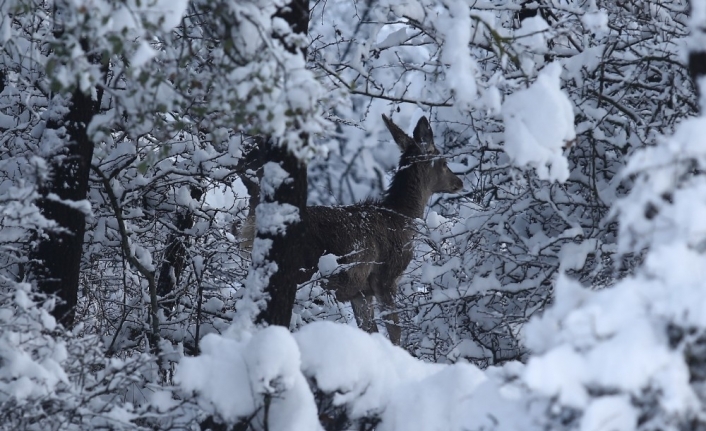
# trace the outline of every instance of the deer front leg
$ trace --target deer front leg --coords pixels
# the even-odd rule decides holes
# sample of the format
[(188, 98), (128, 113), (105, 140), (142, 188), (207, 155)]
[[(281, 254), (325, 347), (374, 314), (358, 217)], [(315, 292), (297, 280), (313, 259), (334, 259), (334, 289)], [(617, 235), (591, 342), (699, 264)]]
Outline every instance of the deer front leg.
[(355, 318), (357, 323), (360, 328), (369, 333), (374, 333), (378, 332), (378, 328), (374, 320), (374, 308), (372, 300), (372, 297), (367, 297), (361, 294), (351, 299), (351, 303)]

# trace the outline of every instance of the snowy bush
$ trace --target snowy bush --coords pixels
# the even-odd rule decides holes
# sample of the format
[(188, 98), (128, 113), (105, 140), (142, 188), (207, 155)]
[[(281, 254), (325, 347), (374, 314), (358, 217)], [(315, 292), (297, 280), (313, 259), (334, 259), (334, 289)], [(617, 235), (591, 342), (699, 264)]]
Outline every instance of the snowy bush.
[(350, 326), (327, 322), (315, 322), (292, 334), (281, 328), (266, 328), (239, 340), (227, 336), (209, 335), (204, 340), (204, 352), (200, 357), (183, 359), (176, 372), (176, 379), (184, 390), (196, 391), (205, 408), (227, 422), (236, 422), (246, 428), (280, 430), (347, 429), (354, 428), (390, 430), (434, 430), (438, 429), (459, 430), (468, 429), (470, 424), (479, 428), (499, 425), (498, 429), (516, 429), (525, 419), (526, 400), (519, 396), (524, 390), (511, 382), (517, 378), (518, 364), (486, 372), (469, 363), (449, 365), (432, 364), (419, 361), (378, 334), (370, 335)]

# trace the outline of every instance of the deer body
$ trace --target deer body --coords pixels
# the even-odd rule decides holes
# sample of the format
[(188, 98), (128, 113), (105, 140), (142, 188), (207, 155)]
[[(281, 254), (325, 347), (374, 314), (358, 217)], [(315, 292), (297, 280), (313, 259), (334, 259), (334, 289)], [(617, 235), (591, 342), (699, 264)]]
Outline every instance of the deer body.
[(338, 300), (344, 302), (361, 295), (372, 297), (383, 280), (392, 281), (399, 276), (409, 263), (412, 257), (412, 232), (407, 218), (391, 212), (383, 211), (381, 206), (371, 203), (341, 207), (309, 207), (310, 227), (307, 260), (308, 268), (316, 268), (319, 256), (329, 253), (339, 256), (338, 263), (347, 266), (346, 270), (333, 275), (325, 286), (335, 292)]
[(401, 332), (397, 314), (393, 312), (398, 280), (413, 257), (414, 220), (423, 217), (424, 210), (431, 195), (440, 192), (458, 192), (463, 186), (461, 179), (451, 172), (433, 143), (433, 135), (426, 117), (420, 119), (411, 138), (383, 114), (383, 120), (402, 152), (398, 170), (383, 198), (376, 201), (368, 201), (348, 206), (333, 207), (317, 206), (308, 207), (307, 238), (305, 264), (300, 283), (308, 281), (317, 269), (319, 258), (326, 253), (338, 256), (338, 261), (345, 269), (330, 276), (324, 287), (335, 292), (337, 300), (342, 302), (351, 301), (358, 326), (369, 332), (377, 332), (377, 326), (373, 319), (374, 313), (372, 298), (376, 298), (393, 322), (386, 324), (391, 341), (399, 345)]

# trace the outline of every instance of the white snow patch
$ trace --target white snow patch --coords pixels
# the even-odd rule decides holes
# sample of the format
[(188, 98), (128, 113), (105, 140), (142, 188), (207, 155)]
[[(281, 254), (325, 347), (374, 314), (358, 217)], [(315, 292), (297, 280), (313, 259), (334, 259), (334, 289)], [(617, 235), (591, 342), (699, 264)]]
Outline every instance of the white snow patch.
[(547, 41), (549, 26), (541, 16), (537, 15), (537, 16), (527, 18), (521, 21), (521, 26), (515, 33), (518, 43), (524, 46), (526, 49), (535, 53), (543, 53), (547, 51)]
[(595, 252), (598, 244), (596, 239), (588, 239), (580, 243), (570, 242), (563, 244), (559, 253), (560, 263), (560, 269), (567, 270), (579, 270), (584, 267), (588, 255)]
[(422, 269), (421, 282), (427, 284), (429, 284), (433, 282), (435, 278), (447, 273), (448, 272), (460, 268), (461, 262), (460, 258), (454, 257), (445, 262), (442, 266), (437, 266), (432, 262), (428, 262), (423, 265)]
[(599, 37), (609, 32), (608, 23), (608, 15), (605, 10), (596, 10), (598, 11), (589, 12), (585, 14), (581, 17), (581, 20), (586, 29), (595, 35)]
[(399, 45), (408, 39), (406, 27), (397, 30), (391, 33), (381, 42), (376, 45), (380, 49), (384, 49)]
[(280, 187), (285, 181), (292, 181), (288, 172), (283, 169), (279, 164), (272, 162), (267, 162), (263, 167), (263, 176), (261, 182), (261, 193), (265, 196), (273, 196), (276, 189)]
[(583, 384), (587, 371), (587, 367), (583, 357), (568, 346), (562, 346), (542, 356), (531, 357), (527, 365), (524, 376), (524, 380), (529, 387), (541, 394), (551, 397), (556, 396), (562, 404), (578, 408), (585, 407), (589, 399), (588, 394)]
[(318, 268), (321, 275), (325, 277), (334, 274), (339, 267), (337, 260), (338, 256), (331, 254), (326, 254), (319, 257)]
[(290, 204), (286, 204), (262, 202), (256, 207), (256, 223), (258, 232), (274, 235), (284, 233), (286, 229), (286, 225), (294, 223), (300, 220), (298, 208)]
[(534, 167), (540, 179), (564, 182), (569, 178), (568, 162), (562, 153), (564, 147), (575, 138), (574, 119), (573, 109), (570, 100), (560, 88), (561, 65), (556, 62), (545, 67), (540, 73), (537, 79), (528, 89), (519, 91), (507, 97), (502, 109), (505, 126), (505, 150), (516, 165)]
[(145, 64), (157, 55), (157, 51), (153, 48), (145, 41), (141, 41), (138, 48), (133, 55), (130, 61), (130, 65), (132, 68), (139, 69)]
[(638, 416), (637, 412), (630, 402), (629, 398), (624, 396), (606, 396), (593, 400), (585, 411), (582, 418), (580, 426), (580, 431), (631, 431), (636, 429)]
[(153, 0), (153, 8), (161, 12), (161, 16), (159, 20), (160, 21), (162, 30), (166, 32), (171, 30), (179, 24), (188, 6), (188, 0)]
[(214, 334), (207, 334), (201, 342), (202, 355), (195, 357), (182, 358), (176, 370), (175, 380), (184, 390), (198, 392), (202, 399), (225, 419), (231, 421), (251, 415), (264, 405), (265, 395), (271, 396), (268, 417), (269, 428), (273, 430), (321, 430), (313, 396), (305, 379), (300, 370), (300, 357), (297, 345), (289, 332), (284, 327), (272, 326), (263, 329), (244, 341), (238, 341)]
[(445, 37), (441, 61), (450, 65), (445, 76), (454, 95), (455, 101), (461, 109), (470, 109), (476, 102), (478, 98), (478, 89), (476, 80), (477, 64), (470, 51), (469, 45), (475, 26), (471, 19), (468, 5), (464, 2), (450, 2), (446, 4), (452, 16), (439, 21), (440, 29), (445, 31)]
[(59, 196), (54, 193), (49, 193), (46, 197), (47, 199), (64, 205), (80, 212), (87, 217), (92, 217), (93, 214), (90, 202), (86, 199), (77, 201), (65, 199), (60, 198)]
[(424, 20), (425, 14), (424, 9), (422, 5), (419, 1), (415, 0), (404, 0), (398, 1), (392, 0), (390, 7), (394, 14), (401, 17), (407, 17), (415, 20), (421, 22)]

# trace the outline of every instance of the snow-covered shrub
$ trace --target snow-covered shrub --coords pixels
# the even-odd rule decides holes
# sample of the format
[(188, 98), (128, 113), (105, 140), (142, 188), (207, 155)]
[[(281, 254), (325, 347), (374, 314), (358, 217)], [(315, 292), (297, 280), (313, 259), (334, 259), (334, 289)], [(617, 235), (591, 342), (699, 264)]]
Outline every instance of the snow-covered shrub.
[(176, 371), (176, 380), (185, 392), (195, 391), (202, 407), (223, 422), (247, 429), (292, 430), (307, 430), (326, 429), (429, 430), (499, 429), (508, 430), (516, 429), (527, 421), (527, 398), (522, 396), (526, 391), (515, 383), (522, 365), (515, 364), (485, 372), (468, 363), (445, 365), (425, 363), (413, 357), (378, 334), (371, 335), (351, 326), (327, 322), (314, 322), (292, 335), (283, 328), (272, 327), (259, 330), (242, 338), (211, 334), (204, 339), (202, 356), (182, 360)]

